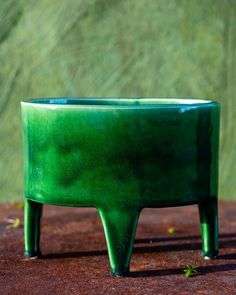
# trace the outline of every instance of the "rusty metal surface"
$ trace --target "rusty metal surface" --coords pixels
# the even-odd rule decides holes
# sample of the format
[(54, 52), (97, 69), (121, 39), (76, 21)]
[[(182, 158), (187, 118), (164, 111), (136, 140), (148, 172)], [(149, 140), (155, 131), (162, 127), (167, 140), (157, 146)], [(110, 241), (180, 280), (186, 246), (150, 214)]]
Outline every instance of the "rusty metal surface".
[[(23, 223), (23, 212), (14, 205), (1, 205), (0, 213), (0, 294), (38, 294), (42, 295), (53, 294), (187, 294), (236, 294), (236, 203), (230, 202), (220, 202), (219, 207), (220, 237), (220, 250), (218, 258), (214, 260), (202, 260), (201, 255), (201, 246), (197, 206), (161, 209), (144, 209), (139, 221), (131, 264), (131, 272), (129, 277), (119, 278), (110, 277), (108, 260), (104, 235), (100, 219), (95, 209), (87, 208), (70, 208), (50, 206), (45, 206), (42, 227), (41, 246), (43, 258), (38, 260), (31, 260), (23, 258), (23, 227), (12, 229), (7, 228), (9, 219), (19, 218)], [(185, 277), (183, 270), (187, 265), (198, 265), (198, 273), (190, 278)], [(174, 227), (174, 233), (168, 233), (168, 229)]]

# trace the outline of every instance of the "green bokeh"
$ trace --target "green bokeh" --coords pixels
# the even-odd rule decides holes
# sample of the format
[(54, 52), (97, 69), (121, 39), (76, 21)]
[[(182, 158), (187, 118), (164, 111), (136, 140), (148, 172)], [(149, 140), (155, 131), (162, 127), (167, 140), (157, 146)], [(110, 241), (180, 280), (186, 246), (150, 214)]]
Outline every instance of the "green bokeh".
[(236, 188), (234, 182), (236, 175), (236, 142), (235, 129), (236, 108), (235, 104), (236, 92), (236, 69), (235, 65), (236, 37), (236, 6), (234, 0), (200, 0), (196, 1), (182, 0), (167, 1), (163, 0), (73, 0), (69, 1), (41, 0), (36, 1), (30, 0), (0, 0), (0, 141), (0, 202), (19, 200), (23, 198), (23, 171), (21, 137), (20, 100), (29, 97), (80, 96), (103, 97), (193, 97), (214, 99), (222, 102), (220, 177), (220, 197), (227, 199), (236, 198)]

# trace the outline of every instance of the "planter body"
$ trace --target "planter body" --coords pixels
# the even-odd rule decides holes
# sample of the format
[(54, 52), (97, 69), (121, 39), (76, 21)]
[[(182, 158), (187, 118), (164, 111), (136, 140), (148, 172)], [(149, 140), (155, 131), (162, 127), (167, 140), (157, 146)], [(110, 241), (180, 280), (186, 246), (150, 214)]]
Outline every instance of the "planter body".
[(140, 211), (146, 207), (161, 207), (199, 204), (199, 209), (203, 243), (203, 256), (212, 257), (217, 254), (217, 201), (219, 126), (219, 103), (203, 100), (171, 99), (39, 99), (22, 102), (25, 194), (25, 253), (29, 256), (39, 255), (39, 226), (42, 204), (48, 204), (68, 206), (90, 206), (98, 209), (103, 223), (108, 247), (112, 273), (118, 275), (128, 272), (134, 237)]

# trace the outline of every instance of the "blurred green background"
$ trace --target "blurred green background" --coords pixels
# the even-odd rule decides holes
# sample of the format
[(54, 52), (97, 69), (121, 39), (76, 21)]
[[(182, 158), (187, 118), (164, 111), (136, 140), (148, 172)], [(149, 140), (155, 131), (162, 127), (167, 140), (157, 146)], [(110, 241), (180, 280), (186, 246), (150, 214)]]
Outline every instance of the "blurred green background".
[(215, 99), (222, 103), (220, 174), (220, 197), (226, 199), (236, 199), (236, 187), (234, 181), (236, 177), (236, 104), (236, 0), (171, 0), (72, 0), (68, 1), (48, 0), (0, 0), (0, 143), (0, 202), (21, 200), (23, 196), (23, 169), (21, 139), (20, 100), (29, 97), (82, 96), (105, 97), (191, 97)]

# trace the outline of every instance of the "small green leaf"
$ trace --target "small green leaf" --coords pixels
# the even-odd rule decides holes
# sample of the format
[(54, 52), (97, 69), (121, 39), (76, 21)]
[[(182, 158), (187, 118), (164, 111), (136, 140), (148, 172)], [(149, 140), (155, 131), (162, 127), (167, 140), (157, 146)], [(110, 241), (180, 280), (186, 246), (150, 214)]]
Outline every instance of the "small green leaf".
[(16, 208), (20, 210), (24, 209), (24, 203), (16, 203)]
[(10, 219), (8, 222), (12, 224), (10, 224), (5, 228), (10, 229), (16, 229), (20, 227), (20, 219), (18, 218), (14, 219)]
[(167, 232), (170, 234), (174, 234), (175, 232), (175, 228), (173, 227), (169, 227), (171, 228), (168, 228)]
[(198, 273), (197, 268), (199, 267), (195, 266), (191, 266), (187, 265), (187, 267), (183, 270), (185, 274), (186, 278), (188, 278), (196, 273)]

